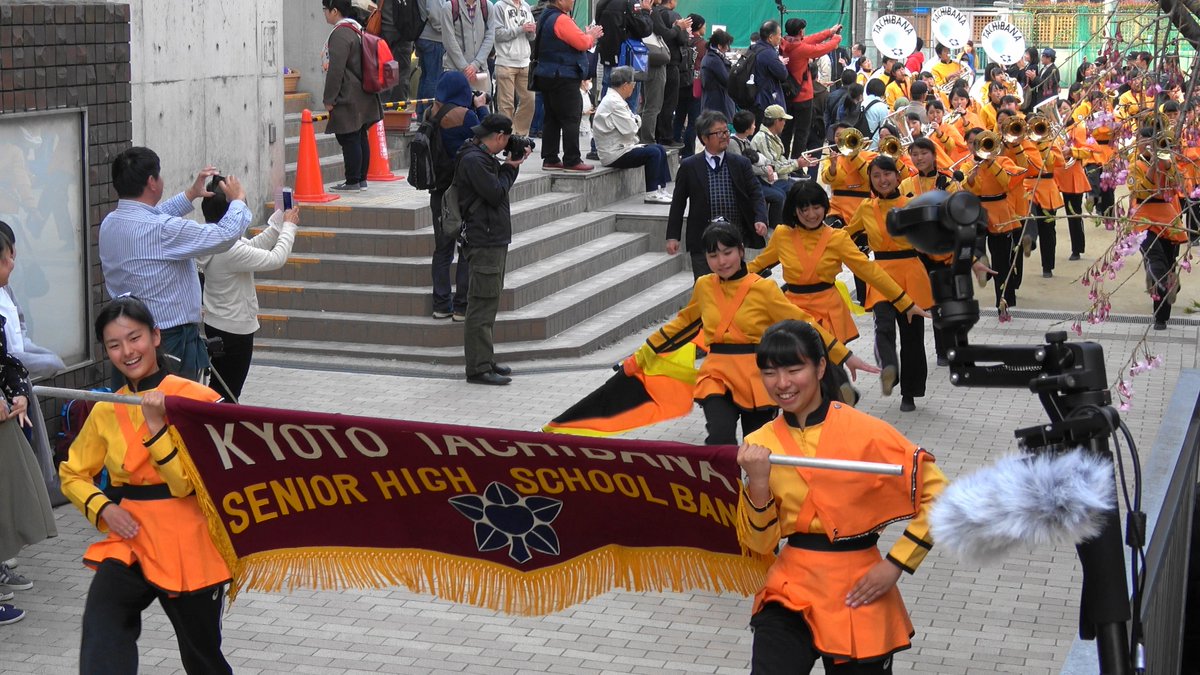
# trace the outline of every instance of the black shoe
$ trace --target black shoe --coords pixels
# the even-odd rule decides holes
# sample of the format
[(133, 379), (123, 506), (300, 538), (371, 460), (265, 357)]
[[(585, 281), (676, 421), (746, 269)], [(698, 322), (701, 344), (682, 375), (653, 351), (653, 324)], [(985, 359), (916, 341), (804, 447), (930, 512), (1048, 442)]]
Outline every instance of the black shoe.
[(344, 182), (330, 188), (331, 190), (343, 192), (355, 192), (360, 191), (359, 183), (350, 183)]
[(1069, 257), (1070, 262), (1071, 261), (1077, 261), (1081, 259), (1081, 254), (1079, 253), (1072, 253)]
[(900, 407), (900, 412), (911, 412), (916, 410), (915, 403), (912, 396), (903, 396), (902, 401)]
[(937, 357), (936, 365), (940, 367), (948, 367), (949, 363), (948, 358), (942, 356)]
[(890, 396), (894, 388), (898, 381), (898, 370), (896, 366), (892, 365), (887, 365), (882, 370), (880, 375), (881, 391), (884, 396)]
[(492, 372), (502, 376), (506, 377), (512, 374), (512, 368), (506, 365), (496, 364), (498, 363), (492, 362)]
[(508, 385), (511, 381), (511, 377), (502, 376), (495, 372), (489, 371), (489, 372), (468, 376), (466, 379), (468, 383), (477, 384), (492, 385), (497, 386)]
[(1154, 330), (1166, 330), (1167, 326), (1165, 322), (1155, 322), (1154, 327), (1153, 325)]
[(1045, 270), (1042, 274), (1043, 279), (1044, 278), (1052, 278), (1053, 276), (1053, 272), (1049, 270)]
[(591, 161), (599, 161), (600, 159), (597, 152), (593, 151), (587, 153), (586, 158)]

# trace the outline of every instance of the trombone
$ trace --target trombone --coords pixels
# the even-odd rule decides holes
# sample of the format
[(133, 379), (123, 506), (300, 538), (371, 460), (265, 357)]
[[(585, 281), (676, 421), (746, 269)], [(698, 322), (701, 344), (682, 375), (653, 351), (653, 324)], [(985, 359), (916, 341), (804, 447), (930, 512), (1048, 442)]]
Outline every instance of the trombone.
[(1004, 143), (1008, 145), (1015, 145), (1023, 141), (1027, 133), (1027, 126), (1024, 120), (1017, 117), (1013, 117), (1006, 122), (1000, 129), (1000, 134)]
[(878, 151), (880, 155), (885, 156), (893, 160), (899, 160), (905, 149), (906, 145), (897, 136), (889, 136), (880, 140), (878, 146)]
[(964, 161), (973, 157), (977, 157), (980, 163), (985, 162), (995, 157), (998, 152), (1000, 143), (1000, 138), (994, 132), (984, 131), (976, 136), (972, 141), (972, 153), (956, 161), (949, 166), (947, 170), (952, 170)]
[(828, 149), (837, 149), (838, 153), (843, 156), (850, 157), (857, 155), (862, 148), (863, 142), (863, 135), (857, 128), (847, 128), (838, 132), (835, 143), (823, 146), (818, 148), (805, 151), (804, 154), (809, 154), (821, 152)]
[(1026, 119), (1027, 127), (1027, 138), (1035, 143), (1040, 144), (1053, 136), (1054, 132), (1052, 124), (1049, 118), (1040, 113), (1035, 113)]

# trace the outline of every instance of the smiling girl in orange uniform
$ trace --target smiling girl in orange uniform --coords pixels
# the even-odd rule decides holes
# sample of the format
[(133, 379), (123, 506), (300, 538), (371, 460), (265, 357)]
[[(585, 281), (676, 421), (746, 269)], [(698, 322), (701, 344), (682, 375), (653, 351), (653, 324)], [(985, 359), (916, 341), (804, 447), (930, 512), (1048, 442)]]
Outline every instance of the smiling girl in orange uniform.
[[(738, 451), (738, 461), (747, 478), (738, 507), (737, 530), (742, 545), (759, 555), (774, 555), (782, 537), (787, 540), (769, 570), (763, 589), (756, 595), (753, 610), (752, 672), (757, 675), (808, 674), (819, 657), (827, 673), (892, 673), (892, 654), (909, 647), (914, 630), (896, 584), (902, 572), (914, 573), (933, 545), (927, 517), (931, 504), (948, 483), (931, 455), (884, 422), (840, 402), (819, 335), (803, 322), (785, 321), (766, 330), (755, 354), (764, 387), (784, 414), (748, 437)], [(775, 465), (768, 463), (770, 454), (902, 464), (903, 476), (888, 476)], [(903, 519), (912, 521), (884, 558), (877, 547), (879, 532), (889, 523)]]
[[(221, 651), (221, 606), (230, 571), (214, 545), (180, 454), (187, 449), (166, 417), (165, 396), (178, 396), (209, 402), (219, 401), (219, 395), (202, 385), (167, 373), (158, 351), (161, 338), (148, 309), (136, 297), (120, 296), (103, 309), (96, 320), (95, 331), (111, 362), (128, 382), (117, 393), (142, 397), (142, 405), (97, 403), (70, 449), (68, 460), (59, 466), (63, 492), (107, 538), (91, 545), (84, 554), (84, 563), (95, 570), (84, 609), (80, 665), (81, 673), (133, 673), (138, 671), (137, 643), (143, 609), (157, 599), (175, 629), (184, 668), (189, 674), (232, 673)], [(107, 467), (112, 486), (104, 492), (95, 485), (95, 478)]]

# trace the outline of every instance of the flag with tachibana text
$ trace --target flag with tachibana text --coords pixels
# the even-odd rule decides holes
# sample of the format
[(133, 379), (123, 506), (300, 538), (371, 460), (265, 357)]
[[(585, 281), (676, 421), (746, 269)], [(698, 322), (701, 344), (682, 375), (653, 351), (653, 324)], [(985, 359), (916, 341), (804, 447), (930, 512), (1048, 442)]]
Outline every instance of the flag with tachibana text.
[(735, 447), (603, 439), (215, 404), (168, 396), (168, 418), (186, 445), (186, 459), (215, 544), (234, 573), (233, 590), (402, 586), (448, 599), (518, 614), (546, 614), (616, 588), (640, 591), (705, 589), (750, 594), (762, 585), (765, 562), (742, 553), (735, 529), (740, 480)]

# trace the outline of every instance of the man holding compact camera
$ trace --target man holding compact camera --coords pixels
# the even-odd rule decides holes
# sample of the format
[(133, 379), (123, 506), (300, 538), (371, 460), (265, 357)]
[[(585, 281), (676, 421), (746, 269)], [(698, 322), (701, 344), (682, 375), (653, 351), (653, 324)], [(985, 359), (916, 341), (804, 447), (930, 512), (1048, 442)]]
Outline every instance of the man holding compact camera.
[[(511, 382), (511, 368), (495, 363), (493, 329), (503, 288), (507, 251), (512, 235), (509, 193), (532, 146), (529, 140), (513, 135), (512, 119), (500, 114), (490, 114), (472, 129), (475, 137), (463, 145), (458, 154), (453, 182), (458, 192), (465, 252), (470, 270), (468, 298), (464, 329), (464, 347), (467, 381), (474, 384), (505, 385)], [(502, 161), (494, 156), (505, 151), (509, 157)]]

